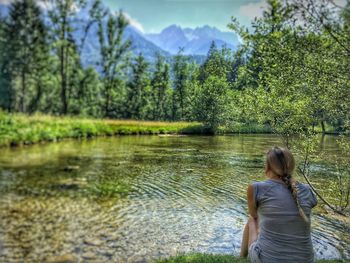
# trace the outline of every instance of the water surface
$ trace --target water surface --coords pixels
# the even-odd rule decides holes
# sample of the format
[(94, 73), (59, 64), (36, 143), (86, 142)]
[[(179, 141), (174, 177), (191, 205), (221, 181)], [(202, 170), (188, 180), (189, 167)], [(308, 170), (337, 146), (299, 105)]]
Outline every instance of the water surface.
[[(21, 148), (0, 150), (0, 262), (42, 262), (56, 255), (73, 254), (85, 262), (150, 262), (155, 259), (192, 251), (238, 255), (243, 226), (247, 218), (245, 194), (247, 186), (252, 180), (263, 180), (264, 152), (273, 145), (281, 145), (279, 138), (271, 135), (237, 135), (212, 137), (198, 136), (128, 136), (96, 139), (87, 141), (72, 141)], [(350, 241), (349, 226), (346, 220), (332, 216), (319, 208), (312, 217), (313, 230), (312, 237), (317, 258), (350, 258)], [(324, 175), (328, 165), (315, 166), (312, 180), (321, 188), (328, 186)], [(338, 150), (332, 137), (325, 137), (322, 150), (330, 154), (337, 154)]]

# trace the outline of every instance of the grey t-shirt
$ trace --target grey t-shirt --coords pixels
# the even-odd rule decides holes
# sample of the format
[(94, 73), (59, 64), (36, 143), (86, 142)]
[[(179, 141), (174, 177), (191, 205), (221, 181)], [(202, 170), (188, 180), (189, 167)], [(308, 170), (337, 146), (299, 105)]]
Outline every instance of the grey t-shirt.
[[(289, 262), (294, 263), (305, 263), (314, 262), (314, 254), (311, 240), (310, 223), (305, 222), (300, 215), (290, 191), (283, 182), (269, 179), (265, 181), (253, 183), (254, 192), (254, 196), (257, 208), (260, 231), (258, 237), (256, 244), (259, 252), (259, 257), (263, 263)], [(298, 195), (299, 202), (307, 217), (310, 217), (311, 210), (317, 203), (317, 199), (307, 184), (297, 183)]]

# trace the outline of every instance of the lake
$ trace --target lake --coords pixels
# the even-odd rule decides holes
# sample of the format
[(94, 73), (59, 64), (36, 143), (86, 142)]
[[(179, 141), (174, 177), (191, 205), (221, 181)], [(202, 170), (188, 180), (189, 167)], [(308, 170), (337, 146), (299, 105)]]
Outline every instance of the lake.
[[(55, 143), (18, 148), (0, 149), (0, 262), (43, 262), (56, 255), (75, 255), (85, 262), (151, 262), (155, 259), (188, 252), (224, 253), (238, 255), (243, 227), (247, 219), (246, 189), (249, 182), (264, 179), (264, 153), (274, 145), (281, 145), (280, 139), (273, 135), (235, 135), (210, 137), (202, 136), (126, 136), (77, 141), (71, 140)], [(327, 213), (321, 202), (312, 217), (312, 237), (317, 259), (350, 258), (350, 228), (347, 219)], [(332, 177), (331, 165), (323, 162), (313, 166), (312, 180), (319, 189), (326, 188)], [(326, 136), (322, 141), (322, 149), (327, 154), (338, 155), (338, 150), (333, 136)]]

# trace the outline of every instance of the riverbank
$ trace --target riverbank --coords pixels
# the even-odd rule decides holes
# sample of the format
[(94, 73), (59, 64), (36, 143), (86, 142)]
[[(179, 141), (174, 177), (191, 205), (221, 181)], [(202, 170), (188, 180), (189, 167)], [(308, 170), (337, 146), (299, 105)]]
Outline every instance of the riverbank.
[[(188, 255), (182, 255), (175, 257), (171, 257), (173, 258), (159, 260), (154, 263), (249, 263), (249, 261), (245, 259), (237, 258), (230, 255), (222, 255), (200, 254), (190, 254)], [(336, 262), (350, 263), (350, 260), (320, 260), (315, 262), (320, 263), (338, 263)]]
[(43, 142), (53, 142), (68, 138), (88, 138), (100, 136), (128, 135), (145, 134), (199, 134), (204, 132), (203, 127), (200, 123), (174, 122), (152, 122), (140, 121), (118, 120), (106, 120), (90, 119), (74, 117), (59, 117), (44, 115), (35, 115), (31, 116), (20, 114), (12, 114), (0, 113), (0, 146), (13, 146), (28, 145)]
[[(145, 121), (123, 120), (91, 119), (76, 117), (58, 117), (46, 115), (37, 115), (11, 114), (0, 112), (0, 146), (14, 146), (27, 145), (44, 142), (53, 142), (68, 138), (87, 138), (101, 136), (128, 135), (146, 134), (150, 135), (155, 134), (205, 134), (208, 132), (201, 123), (195, 122), (161, 122)], [(237, 124), (229, 129), (222, 129), (219, 133), (270, 133), (269, 129), (263, 126), (255, 125), (247, 125)]]

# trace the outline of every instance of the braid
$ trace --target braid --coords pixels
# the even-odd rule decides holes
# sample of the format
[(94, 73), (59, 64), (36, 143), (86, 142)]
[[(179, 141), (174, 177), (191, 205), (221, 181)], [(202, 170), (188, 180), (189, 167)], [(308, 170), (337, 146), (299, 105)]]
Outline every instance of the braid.
[(293, 198), (296, 204), (299, 211), (300, 216), (304, 219), (304, 221), (308, 223), (309, 221), (308, 217), (305, 214), (305, 213), (300, 204), (298, 196), (298, 191), (296, 185), (296, 181), (293, 180), (291, 176), (292, 175), (286, 174), (280, 177), (282, 180), (286, 185), (291, 192)]
[(279, 175), (280, 179), (283, 181), (290, 191), (299, 211), (300, 216), (304, 219), (305, 222), (309, 222), (309, 220), (301, 206), (299, 200), (298, 195), (298, 191), (296, 185), (296, 181), (292, 179), (291, 173), (290, 175), (288, 171), (288, 166), (286, 158), (281, 148), (275, 147), (275, 151), (277, 158), (280, 162), (283, 173), (283, 175)]

